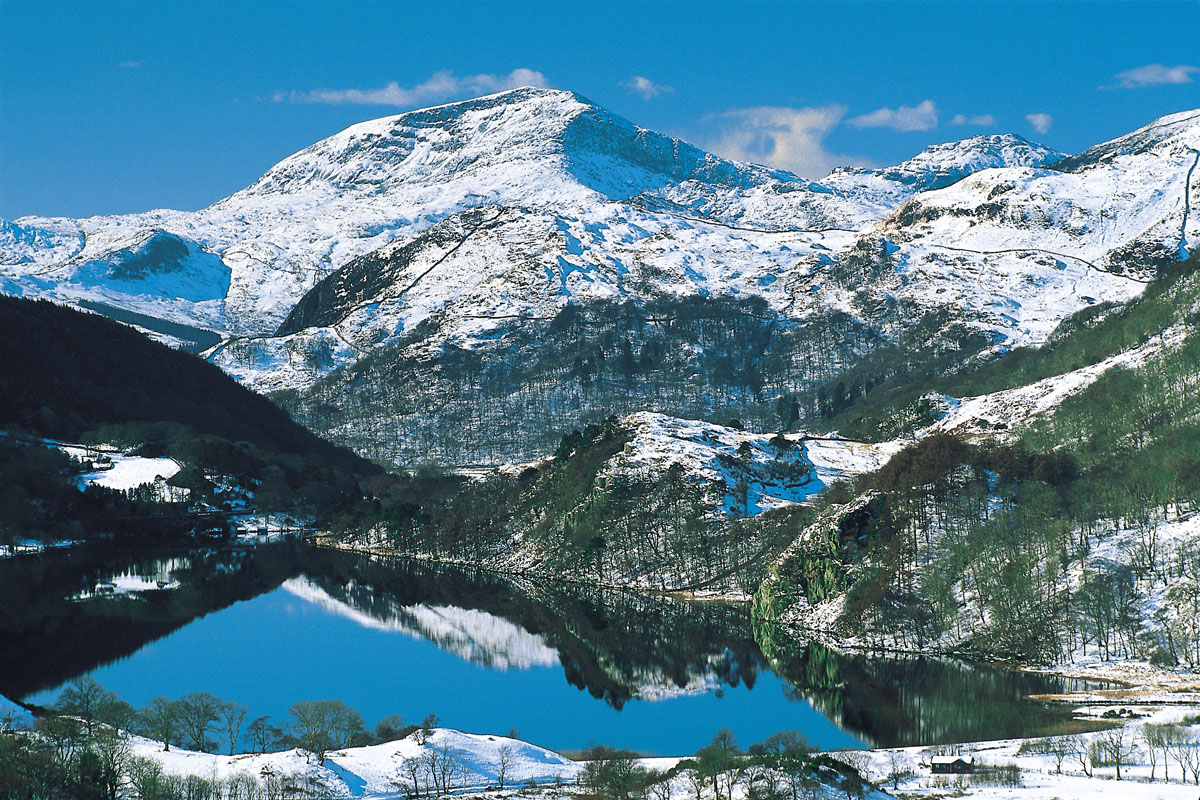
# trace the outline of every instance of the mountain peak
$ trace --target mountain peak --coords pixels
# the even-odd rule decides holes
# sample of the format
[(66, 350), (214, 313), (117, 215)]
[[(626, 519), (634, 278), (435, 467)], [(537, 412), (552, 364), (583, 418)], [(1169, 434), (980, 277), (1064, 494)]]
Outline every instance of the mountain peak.
[[(548, 198), (560, 201), (564, 194), (597, 193), (608, 199), (622, 200), (673, 182), (693, 179), (737, 188), (759, 182), (772, 171), (719, 158), (681, 141), (640, 127), (571, 91), (524, 87), (468, 100), (421, 109), (358, 123), (281, 161), (250, 187), (226, 200), (286, 196), (292, 205), (309, 195), (317, 202), (336, 194), (360, 194), (375, 197), (400, 187), (435, 186), (443, 203), (454, 191), (448, 187), (461, 186), (463, 196), (486, 197), (486, 202), (538, 206)], [(443, 209), (436, 200), (423, 211), (440, 215)]]
[(959, 140), (929, 146), (911, 158), (894, 166), (878, 171), (883, 177), (905, 183), (915, 184), (920, 191), (942, 188), (983, 169), (1010, 167), (1044, 167), (1063, 159), (1066, 155), (1011, 133), (978, 135)]

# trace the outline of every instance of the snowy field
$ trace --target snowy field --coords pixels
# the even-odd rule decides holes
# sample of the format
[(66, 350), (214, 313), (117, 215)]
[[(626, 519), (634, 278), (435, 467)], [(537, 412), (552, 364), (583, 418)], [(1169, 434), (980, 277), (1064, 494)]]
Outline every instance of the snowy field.
[(154, 484), (158, 479), (167, 480), (180, 471), (181, 465), (172, 458), (150, 458), (122, 453), (111, 447), (90, 448), (81, 444), (51, 443), (70, 456), (86, 462), (101, 455), (111, 459), (112, 469), (96, 469), (85, 472), (78, 476), (79, 486), (96, 485), (118, 490), (128, 490), (144, 484)]
[[(1156, 761), (1153, 781), (1140, 734), (1145, 724), (1176, 722), (1185, 716), (1200, 713), (1200, 708), (1130, 709), (1147, 715), (1125, 727), (1129, 740), (1140, 747), (1121, 768), (1122, 779), (1118, 781), (1113, 766), (1091, 768), (1092, 777), (1085, 775), (1077, 756), (1069, 755), (1061, 763), (1061, 773), (1055, 755), (1029, 753), (1028, 739), (973, 743), (957, 746), (955, 755), (973, 756), (977, 765), (1016, 765), (1020, 771), (1020, 786), (987, 786), (969, 777), (931, 775), (928, 767), (931, 751), (925, 748), (880, 749), (869, 753), (868, 770), (872, 779), (895, 796), (913, 798), (966, 797), (981, 800), (1085, 800), (1090, 798), (1164, 800), (1195, 800), (1200, 790), (1193, 782), (1181, 782), (1180, 766), (1173, 758), (1165, 766), (1160, 753)], [(890, 775), (908, 769), (914, 774), (899, 781), (895, 790)], [(1102, 737), (1103, 733), (1082, 734), (1085, 743)], [(1164, 782), (1164, 774), (1172, 781)]]
[(311, 755), (298, 749), (264, 754), (219, 755), (175, 749), (164, 753), (160, 743), (139, 737), (131, 738), (134, 755), (150, 757), (160, 762), (168, 774), (216, 777), (225, 780), (242, 773), (258, 777), (268, 771), (278, 775), (302, 775), (321, 779), (338, 797), (387, 797), (401, 794), (394, 782), (399, 780), (406, 760), (417, 760), (428, 754), (449, 755), (461, 771), (457, 782), (463, 791), (498, 787), (501, 759), (507, 759), (505, 782), (515, 784), (530, 782), (549, 784), (574, 780), (582, 770), (582, 765), (556, 753), (522, 741), (501, 736), (464, 733), (449, 729), (435, 729), (426, 743), (418, 744), (413, 737), (383, 744), (328, 752), (323, 766)]
[[(169, 775), (196, 775), (227, 780), (238, 775), (287, 775), (320, 780), (335, 797), (389, 798), (403, 796), (399, 786), (406, 765), (434, 755), (452, 758), (460, 770), (455, 794), (500, 795), (500, 763), (506, 761), (504, 784), (510, 788), (534, 784), (556, 795), (574, 793), (586, 763), (573, 761), (557, 753), (508, 737), (465, 733), (448, 729), (435, 729), (427, 743), (419, 745), (413, 737), (384, 744), (329, 752), (322, 766), (314, 756), (298, 749), (266, 754), (217, 755), (176, 749), (163, 753), (159, 743), (138, 737), (131, 739), (133, 754), (158, 760)], [(917, 747), (830, 754), (859, 768), (878, 788), (867, 797), (941, 798), (962, 797), (984, 800), (1081, 800), (1085, 798), (1194, 800), (1198, 791), (1194, 784), (1180, 782), (1180, 768), (1174, 760), (1168, 760), (1164, 769), (1171, 782), (1164, 782), (1163, 759), (1157, 760), (1153, 782), (1143, 753), (1134, 753), (1122, 770), (1122, 780), (1116, 780), (1114, 767), (1094, 767), (1091, 776), (1084, 775), (1080, 761), (1072, 754), (1059, 765), (1054, 755), (1030, 753), (1029, 739), (971, 743), (938, 749)], [(1015, 766), (1019, 769), (1019, 786), (984, 785), (978, 776), (932, 776), (929, 765), (934, 754), (952, 751), (957, 755), (973, 757), (976, 767)], [(1172, 722), (1200, 708), (1143, 711), (1147, 716), (1126, 726), (1129, 741), (1135, 742), (1145, 722)], [(672, 798), (695, 797), (695, 789), (682, 773), (670, 782)], [(681, 758), (649, 758), (638, 761), (643, 768), (664, 771), (674, 767)], [(733, 800), (746, 800), (748, 793), (744, 778), (733, 790)], [(845, 797), (844, 792), (825, 786), (818, 798)], [(1085, 744), (1104, 734), (1081, 734)]]
[[(92, 470), (79, 475), (80, 486), (97, 485), (112, 489), (126, 490), (148, 483), (152, 484), (158, 479), (169, 479), (179, 472), (181, 467), (175, 460), (168, 458), (149, 458), (114, 452), (104, 453), (112, 460), (113, 468), (105, 470)], [(87, 449), (77, 445), (63, 445), (60, 449), (75, 457), (81, 457), (81, 452)]]
[(180, 465), (171, 458), (149, 458), (120, 454), (112, 455), (113, 466), (112, 470), (92, 471), (83, 474), (80, 479), (83, 483), (97, 485), (113, 489), (127, 490), (143, 484), (152, 484), (161, 479), (168, 479), (180, 471)]

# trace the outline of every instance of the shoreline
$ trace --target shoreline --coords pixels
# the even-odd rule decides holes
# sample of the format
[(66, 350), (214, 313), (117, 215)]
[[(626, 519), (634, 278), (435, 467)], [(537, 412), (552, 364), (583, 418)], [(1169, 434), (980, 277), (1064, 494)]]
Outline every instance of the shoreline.
[[(1158, 707), (1200, 705), (1200, 673), (1178, 668), (1159, 667), (1136, 659), (1113, 661), (1090, 661), (1048, 666), (1001, 660), (989, 660), (958, 649), (935, 648), (920, 650), (853, 642), (830, 631), (797, 627), (794, 623), (780, 626), (795, 643), (811, 641), (841, 653), (888, 659), (946, 659), (978, 667), (1052, 676), (1067, 679), (1109, 684), (1114, 686), (1066, 693), (1028, 695), (1030, 700), (1068, 705), (1108, 706), (1135, 705)], [(752, 604), (753, 597), (743, 592), (670, 589), (580, 580), (533, 571), (519, 571), (423, 554), (407, 554), (351, 545), (334, 540), (327, 533), (306, 537), (313, 547), (373, 557), (398, 559), (453, 568), (478, 570), (507, 579), (540, 581), (567, 586), (596, 588), (633, 594), (663, 597), (690, 603), (723, 603), (733, 605)]]

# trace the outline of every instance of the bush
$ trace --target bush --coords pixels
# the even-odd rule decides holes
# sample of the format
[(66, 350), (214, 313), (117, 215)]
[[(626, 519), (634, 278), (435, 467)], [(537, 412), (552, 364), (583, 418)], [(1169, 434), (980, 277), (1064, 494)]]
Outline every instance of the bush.
[(1014, 763), (1007, 764), (981, 765), (977, 767), (972, 777), (972, 782), (977, 785), (984, 786), (1018, 787), (1022, 785), (1021, 767)]

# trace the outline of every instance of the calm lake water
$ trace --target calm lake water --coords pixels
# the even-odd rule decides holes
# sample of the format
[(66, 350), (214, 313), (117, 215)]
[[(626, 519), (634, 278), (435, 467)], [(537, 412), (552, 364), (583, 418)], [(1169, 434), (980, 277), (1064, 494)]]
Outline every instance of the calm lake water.
[(415, 723), (432, 711), (448, 726), (475, 732), (506, 733), (516, 728), (524, 739), (558, 750), (603, 743), (661, 755), (692, 753), (726, 727), (746, 746), (782, 729), (797, 729), (822, 748), (994, 738), (1050, 732), (1065, 721), (1061, 712), (1023, 699), (1029, 694), (1075, 688), (1062, 680), (980, 669), (938, 660), (883, 661), (839, 656), (811, 644), (786, 662), (768, 666), (753, 639), (746, 608), (541, 584), (318, 551), (286, 543), (252, 550), (223, 547), (133, 556), (113, 547), (0, 563), (0, 596), (6, 615), (0, 626), (0, 691), (31, 702), (50, 705), (67, 682), (86, 673), (137, 707), (154, 697), (205, 691), (249, 705), (249, 718), (270, 714), (279, 725), (296, 700), (337, 698), (360, 710), (369, 725), (391, 713)]

